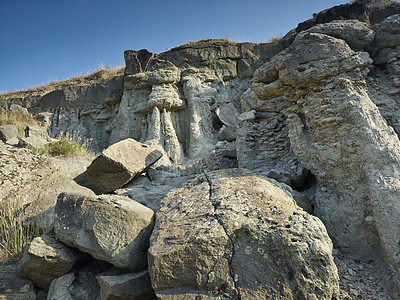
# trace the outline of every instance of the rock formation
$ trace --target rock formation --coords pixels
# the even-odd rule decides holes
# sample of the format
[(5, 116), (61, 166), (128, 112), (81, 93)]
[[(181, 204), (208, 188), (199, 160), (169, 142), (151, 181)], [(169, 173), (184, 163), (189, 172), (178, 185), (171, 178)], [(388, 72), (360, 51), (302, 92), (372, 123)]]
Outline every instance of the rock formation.
[[(370, 45), (371, 54), (379, 52), (375, 45), (388, 30), (392, 35), (400, 29), (397, 16), (391, 16), (374, 26), (375, 32), (367, 24), (356, 21), (333, 21), (329, 23), (315, 26), (298, 34), (291, 46), (255, 72), (251, 86), (258, 99), (275, 102), (277, 98), (285, 104), (284, 111), (288, 127), (291, 148), (301, 163), (317, 177), (318, 185), (315, 197), (315, 208), (314, 213), (322, 219), (338, 246), (344, 251), (371, 258), (380, 254), (378, 250), (380, 245), (388, 262), (398, 271), (400, 267), (399, 232), (392, 228), (400, 228), (399, 217), (400, 209), (397, 191), (400, 155), (399, 150), (400, 143), (397, 135), (373, 101), (373, 91), (370, 97), (365, 78), (372, 67), (373, 62), (368, 52), (358, 51)], [(397, 45), (389, 44), (392, 48)]]
[(152, 210), (126, 197), (119, 196), (103, 195), (99, 197), (93, 197), (77, 194), (67, 194), (63, 193), (59, 195), (55, 209), (55, 217), (54, 232), (59, 240), (68, 245), (79, 249), (90, 254), (96, 258), (107, 261), (118, 267), (135, 271), (139, 271), (143, 269), (146, 264), (145, 258), (148, 245), (148, 240), (152, 230), (154, 223)]
[[(47, 280), (43, 287), (48, 288), (48, 299), (95, 299), (99, 296), (122, 299), (157, 296), (161, 299), (276, 298), (348, 299), (342, 287), (354, 297), (369, 299), (400, 299), (400, 218), (399, 186), (400, 140), (400, 3), (387, 0), (352, 2), (325, 10), (297, 26), (278, 42), (256, 44), (214, 40), (194, 41), (156, 55), (147, 50), (125, 51), (125, 72), (108, 73), (101, 71), (87, 77), (25, 92), (0, 95), (1, 107), (33, 113), (52, 138), (69, 129), (92, 141), (92, 148), (99, 152), (110, 147), (92, 165), (85, 173), (72, 182), (91, 162), (76, 158), (50, 159), (16, 147), (15, 131), (0, 144), (0, 205), (5, 206), (19, 199), (23, 206), (27, 224), (45, 224), (51, 232), (54, 221), (55, 237), (73, 249), (79, 257), (70, 270), (66, 269)], [(137, 145), (158, 155), (146, 161), (147, 154), (136, 151), (141, 167), (132, 166), (131, 147), (119, 147), (134, 140)], [(344, 285), (338, 286), (338, 274), (332, 256), (332, 244), (335, 257)], [(348, 279), (359, 276), (365, 289), (358, 288)], [(27, 259), (25, 269), (30, 271), (35, 262)], [(77, 186), (76, 182), (87, 186), (99, 195)], [(91, 183), (81, 179), (92, 171)], [(29, 293), (35, 289), (31, 282), (25, 290)], [(128, 289), (131, 283), (144, 289)], [(31, 243), (32, 251), (42, 238)], [(35, 282), (40, 282), (31, 274), (25, 274)], [(44, 131), (32, 129), (36, 136)], [(112, 168), (103, 167), (112, 160)]]
[(94, 159), (85, 172), (76, 177), (75, 180), (78, 184), (89, 188), (97, 194), (103, 194), (112, 192), (130, 182), (132, 179), (148, 169), (152, 165), (158, 161), (163, 154), (145, 144), (141, 144), (133, 139), (126, 139), (110, 146)]
[(161, 207), (157, 214), (155, 227), (150, 241), (149, 258), (149, 267), (153, 288), (162, 294), (169, 290), (184, 299), (188, 291), (182, 292), (179, 288), (190, 288), (198, 293), (205, 292), (214, 297), (225, 296), (231, 299), (294, 299), (301, 298), (332, 299), (338, 295), (338, 274), (331, 255), (332, 245), (321, 221), (301, 210), (283, 190), (264, 178), (239, 169), (234, 169), (204, 174), (189, 181), (183, 187), (173, 190), (162, 200)]

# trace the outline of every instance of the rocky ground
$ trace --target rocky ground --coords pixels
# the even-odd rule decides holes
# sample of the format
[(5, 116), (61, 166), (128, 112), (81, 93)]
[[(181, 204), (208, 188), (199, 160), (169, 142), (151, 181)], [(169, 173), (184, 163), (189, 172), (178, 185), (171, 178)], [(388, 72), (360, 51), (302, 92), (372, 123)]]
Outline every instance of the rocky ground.
[(392, 300), (391, 294), (389, 290), (388, 281), (389, 277), (387, 273), (388, 272), (382, 261), (362, 261), (351, 257), (350, 255), (344, 254), (334, 250), (334, 255), (335, 263), (338, 269), (340, 278), (340, 286), (342, 293), (343, 299), (384, 300)]
[[(363, 261), (352, 258), (348, 255), (334, 250), (334, 255), (335, 263), (338, 269), (340, 278), (341, 298), (344, 300), (348, 299), (367, 300), (394, 300), (389, 292), (387, 270), (383, 263), (379, 261)], [(16, 261), (12, 262), (2, 261), (0, 267), (0, 300), (2, 295), (19, 293), (21, 299), (29, 299), (29, 290), (25, 286), (30, 284), (30, 281), (22, 278), (17, 274), (16, 269), (17, 266)]]

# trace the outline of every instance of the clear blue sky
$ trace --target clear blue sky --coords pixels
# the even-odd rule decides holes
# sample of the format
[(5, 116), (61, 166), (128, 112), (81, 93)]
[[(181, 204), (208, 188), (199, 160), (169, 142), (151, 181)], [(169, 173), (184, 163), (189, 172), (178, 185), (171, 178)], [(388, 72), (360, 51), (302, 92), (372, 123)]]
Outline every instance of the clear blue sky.
[(62, 80), (75, 75), (93, 71), (101, 64), (111, 67), (124, 65), (123, 51), (129, 49), (137, 50), (145, 48), (156, 53), (162, 52), (191, 40), (197, 40), (211, 38), (229, 38), (236, 41), (264, 42), (275, 36), (283, 36), (300, 22), (312, 17), (312, 14), (333, 6), (349, 2), (336, 0), (275, 1), (257, 0), (201, 0), (197, 1), (163, 0), (146, 1), (126, 0), (0, 0), (0, 91), (12, 91), (27, 88), (45, 83), (51, 80)]

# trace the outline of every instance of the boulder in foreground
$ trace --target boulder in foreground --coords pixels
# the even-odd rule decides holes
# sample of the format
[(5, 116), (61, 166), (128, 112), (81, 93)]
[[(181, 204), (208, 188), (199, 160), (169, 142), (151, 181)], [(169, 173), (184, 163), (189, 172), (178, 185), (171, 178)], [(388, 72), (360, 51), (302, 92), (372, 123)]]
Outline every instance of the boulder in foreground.
[(145, 144), (140, 143), (133, 139), (129, 138), (112, 145), (103, 151), (92, 163), (85, 172), (76, 177), (75, 180), (80, 185), (90, 188), (97, 194), (103, 194), (111, 192), (121, 187), (130, 181), (136, 176), (144, 171), (160, 159), (162, 155), (161, 152)]
[(72, 193), (62, 193), (58, 197), (55, 209), (55, 221), (54, 230), (57, 238), (69, 246), (77, 248), (82, 251), (90, 254), (95, 258), (106, 261), (119, 268), (135, 271), (140, 271), (147, 265), (146, 256), (148, 246), (148, 242), (154, 223), (152, 210), (127, 197), (107, 195), (102, 195), (97, 197)]
[(77, 253), (62, 243), (58, 242), (52, 237), (49, 235), (43, 235), (34, 239), (25, 251), (18, 267), (18, 272), (23, 276), (33, 281), (34, 283), (42, 288), (47, 290), (54, 279), (59, 277), (68, 273), (77, 259)]
[(322, 222), (317, 218), (310, 215), (297, 206), (292, 198), (277, 186), (265, 178), (240, 169), (232, 169), (213, 172), (198, 176), (181, 187), (170, 191), (162, 201), (160, 210), (157, 214), (155, 227), (150, 240), (149, 259), (149, 269), (153, 287), (157, 295), (163, 299), (190, 299), (191, 295), (200, 295), (210, 297), (226, 296), (230, 299), (331, 299), (339, 294), (339, 277), (332, 255), (332, 243)]

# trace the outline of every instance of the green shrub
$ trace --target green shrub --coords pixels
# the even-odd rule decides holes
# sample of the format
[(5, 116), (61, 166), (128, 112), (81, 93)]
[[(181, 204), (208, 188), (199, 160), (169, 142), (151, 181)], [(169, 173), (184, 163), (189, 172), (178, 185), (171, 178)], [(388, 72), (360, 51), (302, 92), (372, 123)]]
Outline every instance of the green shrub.
[(55, 142), (50, 142), (47, 146), (47, 151), (50, 156), (65, 156), (79, 154), (81, 151), (79, 144), (66, 138), (63, 138)]
[(57, 141), (51, 142), (47, 144), (43, 149), (30, 149), (35, 152), (43, 155), (55, 157), (56, 156), (73, 156), (75, 155), (86, 156), (90, 158), (94, 158), (95, 154), (90, 150), (90, 146), (91, 140), (87, 140), (80, 137), (67, 132), (62, 134)]

